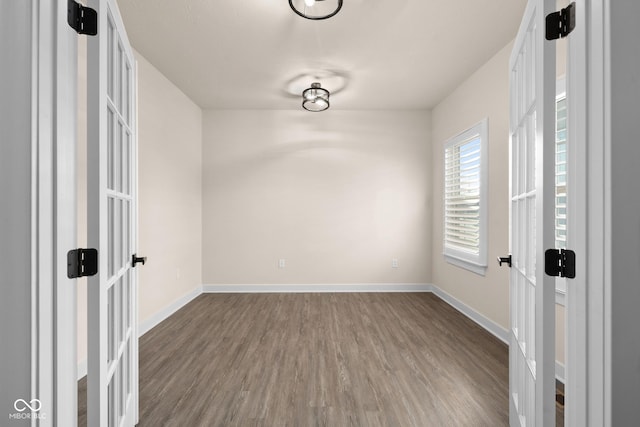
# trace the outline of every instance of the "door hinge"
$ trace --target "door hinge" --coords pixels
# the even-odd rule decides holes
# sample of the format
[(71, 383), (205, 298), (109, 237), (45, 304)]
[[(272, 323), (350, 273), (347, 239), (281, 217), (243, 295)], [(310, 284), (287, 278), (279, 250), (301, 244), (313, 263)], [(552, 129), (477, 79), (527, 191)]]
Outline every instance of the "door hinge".
[(550, 276), (571, 278), (575, 278), (575, 252), (571, 250), (559, 249), (549, 249), (545, 251), (545, 273)]
[(546, 16), (546, 40), (555, 40), (566, 37), (572, 32), (575, 27), (576, 18), (575, 17), (576, 3), (572, 2), (565, 8), (557, 12), (552, 13)]
[(69, 250), (67, 257), (68, 264), (67, 273), (68, 278), (75, 278), (95, 275), (98, 271), (98, 251), (95, 249), (80, 249)]
[(68, 0), (68, 12), (67, 17), (68, 23), (77, 33), (95, 36), (97, 33), (98, 22), (97, 21), (97, 12), (93, 9), (82, 5), (73, 0)]

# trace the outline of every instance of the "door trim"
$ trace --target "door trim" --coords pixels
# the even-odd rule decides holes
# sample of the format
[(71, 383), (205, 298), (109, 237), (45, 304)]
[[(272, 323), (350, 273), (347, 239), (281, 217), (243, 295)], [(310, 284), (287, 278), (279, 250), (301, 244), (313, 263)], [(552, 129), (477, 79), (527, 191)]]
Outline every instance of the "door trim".
[(77, 247), (77, 122), (78, 113), (77, 90), (78, 54), (78, 35), (67, 23), (67, 2), (63, 0), (56, 0), (56, 36), (56, 95), (54, 108), (56, 121), (55, 183), (56, 257), (55, 311), (55, 380), (54, 397), (56, 404), (56, 425), (76, 425), (77, 416), (77, 280), (67, 278), (67, 252)]
[[(29, 240), (30, 253), (13, 266), (17, 271), (30, 271), (15, 282), (15, 286), (30, 287), (30, 305), (25, 309), (30, 319), (29, 323), (11, 325), (12, 329), (29, 337), (30, 349), (23, 356), (28, 362), (31, 373), (19, 381), (26, 395), (11, 395), (9, 404), (13, 407), (15, 399), (40, 400), (39, 409), (32, 412), (38, 416), (31, 424), (40, 426), (73, 425), (77, 422), (76, 343), (76, 280), (66, 278), (66, 252), (76, 246), (76, 192), (75, 188), (76, 104), (75, 73), (76, 67), (76, 34), (66, 24), (67, 1), (59, 0), (45, 2), (32, 0), (21, 5), (30, 19), (17, 23), (25, 25), (24, 39), (15, 42), (12, 47), (23, 49), (30, 58), (30, 65), (24, 65), (22, 71), (31, 89), (24, 100), (24, 108), (15, 108), (13, 119), (26, 125), (24, 135), (16, 136), (15, 143), (29, 145), (30, 165), (16, 163), (15, 167), (29, 170), (30, 179), (24, 184), (20, 198), (28, 200), (29, 209), (25, 222), (30, 224), (30, 232), (25, 238)], [(15, 14), (10, 9), (6, 19), (16, 19)]]
[(576, 28), (568, 38), (569, 44), (567, 66), (569, 121), (569, 133), (576, 146), (585, 148), (579, 151), (574, 149), (569, 155), (573, 197), (569, 196), (569, 209), (575, 212), (569, 224), (574, 241), (570, 244), (577, 249), (583, 248), (577, 262), (577, 279), (568, 284), (567, 303), (567, 376), (565, 409), (567, 426), (609, 426), (611, 422), (611, 229), (611, 180), (610, 176), (611, 160), (610, 103), (609, 43), (610, 39), (610, 0), (577, 0)]

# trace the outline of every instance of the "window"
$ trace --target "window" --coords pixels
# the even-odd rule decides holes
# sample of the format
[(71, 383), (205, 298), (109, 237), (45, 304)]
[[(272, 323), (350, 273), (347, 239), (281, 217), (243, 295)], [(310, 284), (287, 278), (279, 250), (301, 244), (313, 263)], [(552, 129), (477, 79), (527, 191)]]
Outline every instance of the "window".
[(464, 268), (484, 276), (487, 264), (486, 248), (487, 244), (486, 239), (486, 191), (487, 157), (486, 153), (487, 139), (487, 118), (468, 130), (452, 138), (445, 143), (444, 164), (444, 254), (446, 261)]
[(566, 229), (567, 189), (567, 114), (566, 97), (563, 92), (556, 101), (556, 162), (555, 211), (555, 245), (557, 249), (566, 249), (567, 227)]
[[(563, 77), (557, 81), (556, 89), (557, 89), (556, 95), (555, 158), (555, 247), (558, 249), (567, 249), (567, 174), (568, 168), (567, 113), (566, 84)], [(561, 305), (565, 305), (566, 285), (566, 278), (556, 277), (556, 302)]]

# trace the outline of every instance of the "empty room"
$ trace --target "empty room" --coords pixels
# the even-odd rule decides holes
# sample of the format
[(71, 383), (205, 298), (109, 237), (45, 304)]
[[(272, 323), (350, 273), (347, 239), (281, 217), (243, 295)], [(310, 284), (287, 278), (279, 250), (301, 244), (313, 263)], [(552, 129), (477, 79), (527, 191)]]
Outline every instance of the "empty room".
[(0, 19), (1, 85), (0, 145), (1, 245), (0, 356), (0, 425), (75, 426), (617, 426), (636, 425), (640, 386), (640, 341), (632, 325), (640, 323), (640, 238), (636, 126), (639, 102), (640, 6), (633, 2), (521, 0), (444, 1), (324, 0), (174, 0), (1, 1)]

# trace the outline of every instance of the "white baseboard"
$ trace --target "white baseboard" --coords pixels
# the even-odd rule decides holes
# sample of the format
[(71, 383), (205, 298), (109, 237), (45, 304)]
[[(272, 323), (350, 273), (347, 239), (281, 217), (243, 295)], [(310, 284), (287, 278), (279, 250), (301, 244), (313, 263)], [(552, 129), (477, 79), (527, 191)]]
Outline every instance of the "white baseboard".
[[(495, 336), (509, 346), (509, 331), (486, 317), (444, 291), (435, 285), (432, 285), (432, 292), (453, 307)], [(565, 369), (564, 365), (557, 361), (555, 363), (555, 378), (564, 384), (565, 382)]]
[[(140, 337), (184, 306), (202, 293), (202, 287), (198, 286), (193, 290), (181, 297), (147, 319), (139, 323), (138, 328), (138, 336)], [(78, 363), (77, 370), (78, 380), (87, 375), (87, 360), (85, 359)]]
[(435, 285), (432, 285), (432, 292), (434, 293), (443, 300), (479, 325), (509, 346), (509, 335), (508, 330), (488, 318), (449, 294), (444, 291)]
[(139, 323), (138, 329), (139, 333), (139, 336), (141, 336), (166, 319), (178, 310), (191, 301), (202, 293), (202, 287), (199, 286), (194, 289), (180, 298), (145, 320)]
[(360, 283), (358, 284), (240, 284), (236, 285), (216, 284), (202, 285), (203, 293), (344, 293), (367, 292), (431, 292), (431, 285), (424, 283)]

